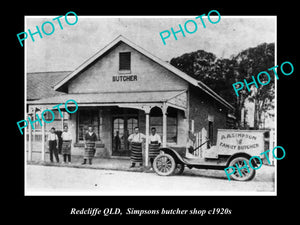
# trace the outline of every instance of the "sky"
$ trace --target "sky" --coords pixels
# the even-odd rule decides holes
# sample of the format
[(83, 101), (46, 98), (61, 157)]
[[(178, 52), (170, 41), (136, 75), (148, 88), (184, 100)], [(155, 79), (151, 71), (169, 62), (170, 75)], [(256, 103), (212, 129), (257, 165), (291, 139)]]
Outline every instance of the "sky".
[[(26, 69), (27, 72), (71, 71), (73, 71), (85, 61), (108, 44), (118, 36), (122, 35), (128, 39), (164, 61), (170, 61), (173, 57), (177, 57), (185, 53), (201, 50), (213, 53), (219, 58), (227, 58), (244, 50), (250, 47), (254, 47), (265, 42), (267, 43), (276, 42), (276, 17), (272, 16), (262, 16), (258, 17), (250, 16), (245, 17), (239, 16), (222, 16), (219, 23), (213, 24), (208, 21), (206, 16), (202, 18), (207, 28), (204, 28), (199, 19), (194, 19), (199, 15), (174, 17), (167, 16), (155, 17), (124, 17), (78, 16), (77, 24), (69, 25), (65, 22), (64, 16), (60, 19), (63, 29), (60, 28), (57, 22), (51, 20), (59, 15), (52, 16), (25, 16), (25, 32), (29, 29), (34, 33), (38, 25), (41, 31), (41, 25), (47, 21), (52, 21), (55, 27), (54, 32), (48, 36), (42, 33), (43, 38), (40, 38), (38, 34), (34, 35), (35, 40), (33, 43), (30, 37), (25, 41)], [(171, 31), (171, 26), (175, 31), (179, 29), (178, 23), (183, 27), (187, 20), (194, 20), (197, 24), (197, 31), (191, 34), (185, 32), (185, 38), (179, 32), (176, 41), (173, 36), (165, 40), (167, 45), (164, 45), (160, 36), (160, 32), (167, 30)], [(47, 23), (44, 27), (45, 31), (51, 33), (51, 26)], [(68, 17), (70, 23), (75, 22), (75, 18)], [(189, 23), (188, 29), (193, 30), (193, 23)], [(211, 17), (211, 21), (217, 21), (218, 17)]]

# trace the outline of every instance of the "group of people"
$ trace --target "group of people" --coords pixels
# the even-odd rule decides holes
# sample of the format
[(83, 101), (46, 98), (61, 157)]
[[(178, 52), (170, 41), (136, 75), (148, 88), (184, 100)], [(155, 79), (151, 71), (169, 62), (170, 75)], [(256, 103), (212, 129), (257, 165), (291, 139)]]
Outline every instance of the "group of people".
[[(62, 131), (61, 138), (62, 143), (61, 148), (61, 153), (63, 156), (63, 163), (67, 163), (67, 160), (70, 165), (71, 161), (71, 148), (72, 138), (67, 126), (64, 126), (63, 133)], [(52, 127), (48, 135), (48, 140), (50, 157), (50, 161), (53, 162), (53, 155), (55, 156), (56, 162), (59, 162), (59, 139), (54, 127)]]
[[(140, 133), (138, 127), (134, 127), (134, 133), (127, 138), (130, 143), (131, 149), (131, 161), (132, 163), (130, 168), (134, 168), (137, 162), (142, 167), (143, 163), (142, 145), (146, 138), (144, 134)], [(82, 165), (89, 163), (91, 166), (92, 160), (95, 154), (96, 148), (96, 144), (97, 136), (92, 127), (89, 125), (88, 130), (84, 136), (84, 155)], [(71, 164), (71, 150), (72, 138), (71, 134), (68, 129), (68, 126), (64, 126), (61, 136), (62, 143), (61, 152), (63, 156), (63, 163), (67, 163)], [(149, 137), (149, 158), (152, 167), (154, 159), (159, 153), (159, 148), (161, 144), (161, 140), (160, 136), (156, 132), (156, 128), (152, 127), (151, 130), (151, 134)], [(50, 157), (50, 161), (53, 162), (53, 154), (57, 162), (59, 162), (59, 139), (54, 127), (52, 127), (48, 135), (49, 149)]]
[[(130, 142), (131, 148), (131, 161), (132, 163), (130, 167), (131, 168), (135, 167), (136, 163), (139, 163), (140, 166), (144, 165), (143, 164), (142, 149), (142, 145), (146, 138), (147, 137), (143, 134), (139, 132), (139, 128), (135, 126), (134, 131), (135, 132), (128, 137), (128, 141)], [(151, 130), (151, 134), (149, 137), (149, 160), (150, 158), (151, 167), (153, 166), (153, 162), (155, 157), (159, 154), (159, 148), (161, 144), (161, 140), (160, 136), (156, 132), (156, 128), (152, 126)]]
[[(84, 137), (84, 142), (85, 148), (83, 160), (82, 164), (86, 164), (87, 162), (92, 165), (92, 160), (95, 154), (95, 151), (97, 136), (93, 130), (93, 129), (90, 125), (87, 132)], [(63, 156), (63, 163), (67, 163), (71, 164), (71, 150), (72, 138), (71, 134), (68, 129), (68, 126), (64, 126), (63, 131), (61, 135), (62, 146), (61, 147), (61, 153)], [(50, 161), (53, 162), (53, 154), (55, 158), (57, 163), (59, 163), (59, 138), (56, 131), (55, 133), (55, 127), (52, 127), (48, 135), (49, 151), (50, 157)]]

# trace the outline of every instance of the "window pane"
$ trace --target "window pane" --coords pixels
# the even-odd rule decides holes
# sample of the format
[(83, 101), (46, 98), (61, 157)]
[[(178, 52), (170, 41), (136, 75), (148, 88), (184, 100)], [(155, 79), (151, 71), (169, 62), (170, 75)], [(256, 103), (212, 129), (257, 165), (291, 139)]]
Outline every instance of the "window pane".
[(119, 53), (119, 70), (130, 70), (130, 66), (131, 56), (130, 52), (121, 52), (123, 53)]
[(135, 118), (129, 118), (127, 121), (127, 129), (130, 134), (133, 133), (134, 126), (135, 128), (138, 124), (138, 120)]
[(84, 136), (88, 129), (88, 126), (91, 125), (93, 126), (94, 132), (96, 133), (98, 140), (100, 136), (99, 127), (99, 114), (98, 109), (80, 109), (79, 113), (79, 117), (78, 122), (79, 120), (78, 131), (78, 140), (82, 141)]

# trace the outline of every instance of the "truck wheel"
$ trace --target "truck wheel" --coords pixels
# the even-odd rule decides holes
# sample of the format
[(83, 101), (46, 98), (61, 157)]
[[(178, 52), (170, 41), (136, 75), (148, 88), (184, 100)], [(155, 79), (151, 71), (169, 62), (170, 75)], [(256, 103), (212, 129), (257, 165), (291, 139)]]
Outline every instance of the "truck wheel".
[[(235, 172), (230, 176), (235, 180), (240, 181), (245, 181), (252, 180), (254, 177), (256, 173), (256, 171), (252, 169), (249, 165), (249, 161), (248, 158), (244, 157), (236, 157), (230, 161), (229, 166), (231, 166), (235, 168)], [(242, 169), (240, 171), (242, 175), (242, 177), (240, 174), (237, 169), (236, 164), (237, 164), (239, 168), (242, 168)], [(249, 171), (248, 172), (247, 168), (243, 168), (242, 167), (246, 166), (245, 165), (245, 161), (244, 163), (245, 160), (249, 169)], [(230, 170), (227, 171), (230, 172)]]
[(174, 173), (176, 175), (181, 175), (182, 174), (184, 170), (184, 166), (186, 166), (182, 163), (180, 163), (176, 164), (176, 165)]
[(174, 159), (171, 155), (167, 154), (160, 154), (154, 159), (153, 164), (153, 168), (155, 172), (159, 175), (163, 176), (167, 176), (173, 174), (176, 166), (176, 164)]

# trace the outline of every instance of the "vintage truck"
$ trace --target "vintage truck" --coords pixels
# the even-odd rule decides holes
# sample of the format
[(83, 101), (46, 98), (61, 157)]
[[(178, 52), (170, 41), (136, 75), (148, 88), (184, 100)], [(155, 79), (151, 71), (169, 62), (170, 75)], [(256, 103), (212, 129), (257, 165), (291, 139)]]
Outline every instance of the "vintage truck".
[[(237, 165), (241, 168), (244, 166), (244, 159), (249, 165), (249, 159), (253, 156), (259, 156), (263, 159), (263, 155), (259, 155), (266, 150), (265, 140), (269, 132), (268, 130), (242, 130), (222, 129), (218, 129), (217, 142), (215, 146), (211, 146), (204, 150), (202, 157), (195, 157), (192, 153), (196, 150), (204, 145), (209, 143), (209, 139), (201, 145), (194, 148), (191, 146), (184, 148), (178, 148), (166, 147), (160, 149), (160, 154), (154, 159), (153, 166), (154, 171), (159, 175), (166, 176), (174, 174), (182, 174), (185, 167), (190, 168), (223, 170), (228, 167)], [(253, 179), (257, 170), (244, 168), (245, 169), (241, 169), (242, 176), (237, 171), (230, 176), (235, 180), (244, 181)], [(260, 165), (256, 157), (251, 162), (254, 168)]]

